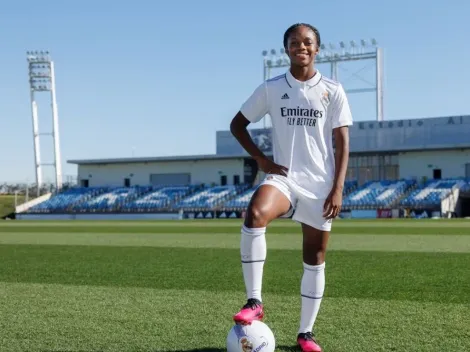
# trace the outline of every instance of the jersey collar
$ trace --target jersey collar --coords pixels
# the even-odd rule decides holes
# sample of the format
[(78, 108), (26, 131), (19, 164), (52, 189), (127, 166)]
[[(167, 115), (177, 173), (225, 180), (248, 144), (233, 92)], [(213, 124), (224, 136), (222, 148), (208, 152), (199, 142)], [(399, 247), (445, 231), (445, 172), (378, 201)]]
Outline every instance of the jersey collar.
[(299, 86), (307, 86), (312, 87), (318, 84), (322, 77), (322, 76), (318, 69), (316, 69), (316, 73), (315, 74), (312, 78), (307, 81), (304, 82), (297, 80), (291, 73), (289, 69), (286, 73), (286, 80), (290, 87)]

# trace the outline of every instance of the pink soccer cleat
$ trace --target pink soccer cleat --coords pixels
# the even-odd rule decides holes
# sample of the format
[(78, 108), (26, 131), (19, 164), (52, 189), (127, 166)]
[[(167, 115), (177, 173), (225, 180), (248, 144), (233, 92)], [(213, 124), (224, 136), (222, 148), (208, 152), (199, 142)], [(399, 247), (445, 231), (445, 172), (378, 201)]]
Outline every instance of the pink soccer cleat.
[(233, 318), (236, 324), (245, 325), (250, 325), (255, 320), (262, 320), (264, 316), (263, 306), (262, 302), (257, 299), (248, 299), (247, 303), (243, 307), (238, 313), (233, 316)]
[(315, 338), (311, 332), (306, 332), (308, 333), (302, 333), (298, 334), (297, 340), (298, 344), (303, 352), (321, 352), (322, 350), (321, 348), (316, 341)]

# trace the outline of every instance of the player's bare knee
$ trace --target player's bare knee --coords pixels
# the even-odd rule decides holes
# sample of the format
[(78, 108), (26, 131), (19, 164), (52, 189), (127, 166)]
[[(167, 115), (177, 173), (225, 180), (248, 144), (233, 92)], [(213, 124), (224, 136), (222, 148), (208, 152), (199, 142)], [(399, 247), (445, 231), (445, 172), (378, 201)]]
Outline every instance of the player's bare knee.
[(326, 249), (321, 249), (317, 247), (312, 247), (314, 248), (304, 248), (303, 260), (306, 264), (311, 265), (320, 265), (324, 263), (326, 254)]
[(256, 205), (251, 205), (248, 209), (247, 216), (245, 220), (245, 225), (248, 227), (253, 228), (266, 227), (270, 221), (268, 212), (264, 207), (260, 207)]
[(325, 261), (325, 257), (327, 249), (327, 241), (323, 240), (322, 236), (305, 236), (303, 243), (303, 258), (305, 263), (311, 265), (320, 265)]

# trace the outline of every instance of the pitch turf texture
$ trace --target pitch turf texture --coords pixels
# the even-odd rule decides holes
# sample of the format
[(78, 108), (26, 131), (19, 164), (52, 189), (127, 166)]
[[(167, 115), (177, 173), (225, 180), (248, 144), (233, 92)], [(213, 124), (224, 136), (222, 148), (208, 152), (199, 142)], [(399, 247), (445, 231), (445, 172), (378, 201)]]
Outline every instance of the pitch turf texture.
[[(0, 351), (225, 351), (225, 337), (232, 325), (231, 317), (245, 301), (239, 251), (241, 220), (206, 220), (200, 221), (121, 222), (0, 222)], [(327, 285), (316, 327), (318, 339), (326, 352), (354, 351), (459, 352), (470, 351), (470, 221), (420, 220), (356, 221), (335, 221), (326, 262)], [(278, 220), (270, 226), (267, 233), (268, 251), (263, 292), (267, 316), (265, 321), (272, 329), (277, 340), (277, 351), (294, 351), (300, 311), (300, 281), (302, 273), (301, 234), (298, 225), (288, 220)]]

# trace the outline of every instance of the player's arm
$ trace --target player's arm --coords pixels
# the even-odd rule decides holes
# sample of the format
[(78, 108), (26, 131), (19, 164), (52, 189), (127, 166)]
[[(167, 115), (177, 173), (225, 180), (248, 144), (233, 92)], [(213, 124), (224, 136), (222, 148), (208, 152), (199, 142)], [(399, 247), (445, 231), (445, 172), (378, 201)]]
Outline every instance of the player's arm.
[(349, 159), (349, 130), (348, 126), (352, 125), (352, 117), (347, 98), (342, 86), (339, 86), (332, 98), (330, 105), (329, 112), (332, 123), (333, 134), (335, 139), (336, 148), (335, 155), (335, 172), (332, 189), (324, 204), (324, 216), (329, 219), (335, 218), (340, 212), (342, 204), (342, 197)]
[(257, 162), (260, 169), (266, 173), (274, 173), (282, 175), (286, 175), (287, 168), (276, 164), (269, 159), (256, 145), (250, 135), (247, 128), (250, 123), (254, 123), (260, 121), (269, 111), (267, 95), (267, 88), (266, 83), (259, 85), (249, 98), (245, 101), (240, 110), (231, 121), (230, 128), (231, 132), (241, 145), (253, 158)]
[(342, 127), (334, 128), (333, 132), (336, 144), (335, 157), (335, 173), (333, 185), (333, 190), (337, 191), (342, 193), (343, 192), (349, 159), (349, 130), (348, 126), (340, 126)]
[(260, 150), (254, 142), (249, 133), (247, 129), (248, 126), (251, 122), (245, 117), (241, 111), (239, 111), (232, 120), (230, 126), (230, 130), (233, 136), (237, 139), (240, 144), (255, 160), (260, 159), (267, 159), (266, 155)]

